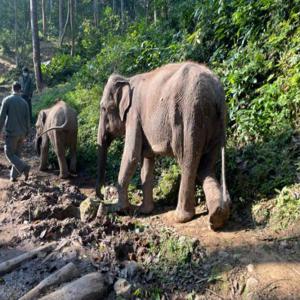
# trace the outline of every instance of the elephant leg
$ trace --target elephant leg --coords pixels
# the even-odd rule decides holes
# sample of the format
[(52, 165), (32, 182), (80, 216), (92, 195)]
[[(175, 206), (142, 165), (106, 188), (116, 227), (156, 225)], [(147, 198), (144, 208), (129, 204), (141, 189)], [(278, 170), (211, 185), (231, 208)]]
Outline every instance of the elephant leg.
[(143, 202), (139, 209), (139, 212), (143, 214), (148, 214), (152, 212), (154, 207), (153, 196), (153, 182), (154, 178), (153, 174), (154, 168), (154, 158), (145, 158), (144, 156), (141, 172), (141, 176), (143, 195)]
[(70, 154), (71, 158), (70, 163), (70, 172), (74, 174), (76, 174), (77, 157), (76, 154), (77, 151), (76, 150), (77, 147), (76, 142), (74, 144), (73, 142), (70, 148)]
[(200, 158), (202, 149), (202, 145), (192, 140), (192, 134), (187, 134), (185, 138), (184, 143), (189, 146), (185, 148), (182, 158), (178, 157), (179, 164), (181, 168), (181, 177), (177, 208), (176, 209), (176, 221), (181, 223), (186, 222), (191, 220), (195, 214), (195, 184), (197, 173), (197, 167), (199, 163)]
[(65, 150), (65, 146), (62, 141), (58, 142), (58, 138), (61, 138), (61, 136), (57, 136), (57, 133), (56, 135), (56, 142), (54, 146), (55, 152), (56, 153), (59, 165), (60, 173), (60, 178), (67, 178), (69, 175), (67, 163)]
[(216, 178), (215, 169), (217, 154), (219, 147), (215, 146), (210, 152), (202, 156), (199, 166), (198, 173), (199, 178), (202, 183), (208, 209), (209, 213), (209, 224), (211, 229), (215, 230), (223, 226), (229, 217), (230, 210), (229, 209), (229, 203), (223, 200), (221, 186)]
[(49, 139), (47, 135), (44, 135), (42, 139), (41, 147), (40, 164), (39, 169), (40, 171), (44, 171), (47, 170), (48, 165), (48, 161), (49, 145)]
[(118, 179), (118, 195), (119, 197), (117, 207), (118, 205), (118, 210), (127, 210), (130, 206), (128, 199), (128, 186), (130, 181), (136, 170), (137, 165), (141, 158), (142, 138), (141, 130), (139, 125), (136, 121), (137, 118), (132, 118), (131, 123), (127, 124), (128, 128), (126, 131), (124, 151), (123, 152), (119, 174)]

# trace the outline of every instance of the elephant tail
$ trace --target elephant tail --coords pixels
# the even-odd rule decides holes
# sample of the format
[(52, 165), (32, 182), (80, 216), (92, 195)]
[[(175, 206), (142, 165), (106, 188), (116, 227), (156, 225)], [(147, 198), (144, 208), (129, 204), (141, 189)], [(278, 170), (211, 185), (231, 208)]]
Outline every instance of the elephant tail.
[(223, 201), (226, 202), (227, 202), (227, 194), (226, 187), (225, 164), (225, 145), (223, 144), (221, 148), (221, 159), (222, 163), (221, 168), (222, 168), (221, 173), (222, 179), (221, 177), (222, 185), (222, 191)]
[(40, 137), (50, 131), (55, 130), (64, 130), (66, 127), (68, 123), (68, 116), (67, 107), (63, 107), (64, 112), (65, 116), (65, 121), (62, 125), (58, 126), (55, 126), (48, 129), (41, 133), (39, 136)]
[(227, 190), (226, 183), (226, 176), (225, 157), (226, 138), (226, 134), (225, 119), (224, 117), (223, 124), (223, 130), (221, 148), (221, 179), (222, 193), (222, 197), (225, 204), (230, 205), (231, 201), (230, 196)]

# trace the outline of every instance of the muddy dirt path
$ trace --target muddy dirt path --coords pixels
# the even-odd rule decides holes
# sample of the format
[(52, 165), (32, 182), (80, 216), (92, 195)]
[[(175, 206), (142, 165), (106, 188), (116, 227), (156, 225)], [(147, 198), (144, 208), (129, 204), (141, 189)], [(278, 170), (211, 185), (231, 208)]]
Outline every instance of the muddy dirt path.
[[(9, 166), (3, 154), (3, 141), (0, 145), (0, 263), (21, 253), (25, 253), (41, 245), (54, 241), (66, 244), (47, 261), (43, 263), (44, 257), (31, 260), (12, 272), (1, 277), (0, 290), (0, 299), (17, 299), (43, 279), (69, 262), (75, 262), (83, 275), (92, 271), (100, 271), (111, 280), (110, 300), (117, 297), (112, 285), (119, 277), (127, 279), (132, 287), (131, 295), (138, 291), (150, 291), (154, 288), (167, 299), (187, 299), (188, 295), (194, 299), (300, 299), (300, 228), (299, 224), (286, 231), (277, 232), (269, 228), (257, 228), (247, 219), (243, 219), (243, 214), (233, 217), (229, 224), (220, 232), (210, 231), (207, 226), (206, 208), (201, 204), (197, 209), (197, 218), (186, 224), (174, 224), (173, 219), (173, 207), (162, 207), (159, 203), (154, 213), (148, 217), (124, 216), (111, 215), (101, 220), (86, 223), (79, 220), (79, 206), (82, 201), (93, 194), (94, 180), (83, 173), (79, 173), (77, 178), (62, 181), (57, 178), (58, 171), (38, 172), (38, 159), (34, 154), (31, 137), (26, 143), (24, 149), (24, 157), (32, 166), (30, 179), (27, 183), (21, 179), (13, 185), (9, 182)], [(189, 264), (188, 269), (170, 258), (166, 259), (161, 256), (169, 257), (168, 247), (177, 247), (176, 240), (186, 243), (192, 242), (192, 254), (196, 264)], [(141, 265), (142, 271), (132, 277), (128, 276), (126, 266), (129, 260)], [(154, 295), (145, 293), (140, 299), (150, 299)], [(169, 241), (173, 241), (174, 245), (168, 245)], [(161, 279), (165, 283), (161, 287)]]

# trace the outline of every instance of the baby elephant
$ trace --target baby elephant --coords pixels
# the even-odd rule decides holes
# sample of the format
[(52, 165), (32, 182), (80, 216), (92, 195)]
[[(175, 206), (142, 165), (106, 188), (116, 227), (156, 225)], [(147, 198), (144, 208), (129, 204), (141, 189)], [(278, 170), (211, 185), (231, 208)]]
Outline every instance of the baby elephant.
[(70, 167), (70, 173), (76, 173), (76, 157), (77, 135), (78, 126), (77, 123), (77, 112), (62, 100), (57, 100), (56, 104), (49, 109), (41, 110), (39, 113), (36, 124), (36, 130), (35, 147), (37, 152), (40, 157), (40, 170), (42, 171), (47, 169), (49, 145), (49, 141), (50, 141), (57, 156), (60, 170), (60, 178), (67, 178), (69, 174), (66, 158), (66, 150), (69, 149), (71, 158)]

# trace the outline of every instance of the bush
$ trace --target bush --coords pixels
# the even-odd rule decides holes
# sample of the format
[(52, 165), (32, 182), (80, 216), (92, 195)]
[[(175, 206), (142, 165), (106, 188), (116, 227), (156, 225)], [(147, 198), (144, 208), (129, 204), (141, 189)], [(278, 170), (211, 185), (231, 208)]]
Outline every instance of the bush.
[(82, 59), (79, 55), (73, 56), (66, 54), (58, 54), (54, 56), (48, 64), (42, 64), (42, 72), (44, 81), (50, 86), (53, 86), (59, 83), (68, 81), (75, 72), (78, 71), (83, 63)]

